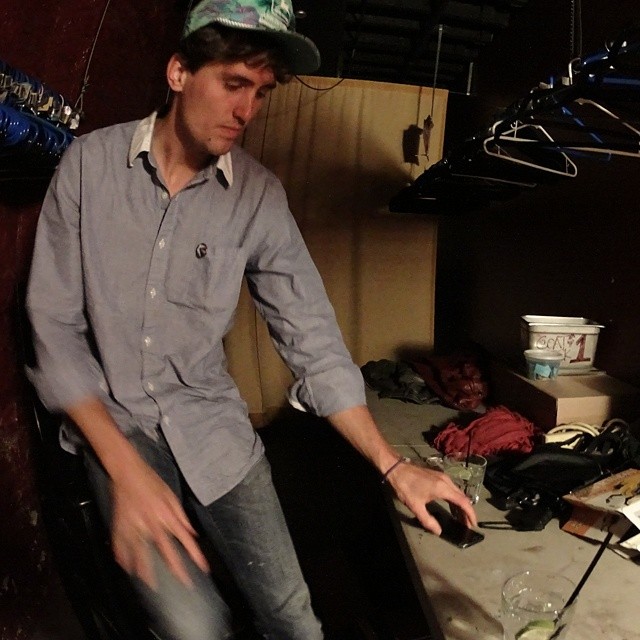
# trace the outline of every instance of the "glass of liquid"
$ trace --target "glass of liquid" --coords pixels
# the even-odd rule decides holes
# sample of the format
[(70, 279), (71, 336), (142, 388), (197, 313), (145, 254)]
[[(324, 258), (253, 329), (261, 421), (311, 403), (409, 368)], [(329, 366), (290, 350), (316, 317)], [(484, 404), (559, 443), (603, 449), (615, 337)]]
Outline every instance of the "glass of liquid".
[(445, 472), (454, 482), (467, 496), (473, 505), (478, 502), (481, 487), (484, 479), (487, 463), (486, 458), (480, 455), (472, 454), (468, 455), (462, 452), (456, 452), (445, 456), (443, 460), (443, 468)]
[(568, 608), (564, 606), (574, 590), (574, 584), (567, 578), (550, 572), (535, 570), (528, 570), (515, 575), (507, 580), (502, 589), (502, 610), (501, 614), (504, 640), (558, 640), (565, 637), (576, 604), (575, 600)]

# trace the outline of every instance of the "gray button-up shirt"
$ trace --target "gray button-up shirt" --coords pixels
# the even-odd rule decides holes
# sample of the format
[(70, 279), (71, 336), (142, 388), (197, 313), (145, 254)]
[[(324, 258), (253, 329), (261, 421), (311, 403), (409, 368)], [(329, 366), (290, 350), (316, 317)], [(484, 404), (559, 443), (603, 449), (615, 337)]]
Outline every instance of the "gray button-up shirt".
[[(30, 376), (49, 410), (60, 411), (89, 396), (101, 397), (124, 434), (140, 427), (153, 437), (159, 425), (195, 495), (206, 505), (234, 487), (262, 454), (262, 445), (248, 419), (246, 406), (227, 370), (222, 338), (231, 327), (244, 275), (259, 312), (267, 321), (275, 346), (295, 376), (289, 399), (294, 405), (324, 416), (365, 402), (363, 380), (345, 347), (323, 285), (288, 208), (284, 191), (277, 178), (237, 146), (202, 170), (181, 191), (170, 198), (149, 149), (155, 120), (154, 114), (145, 120), (106, 128), (78, 138), (65, 152), (47, 193), (39, 220), (27, 302), (32, 323), (38, 363)], [(71, 449), (82, 440), (72, 426), (65, 427), (62, 443)]]

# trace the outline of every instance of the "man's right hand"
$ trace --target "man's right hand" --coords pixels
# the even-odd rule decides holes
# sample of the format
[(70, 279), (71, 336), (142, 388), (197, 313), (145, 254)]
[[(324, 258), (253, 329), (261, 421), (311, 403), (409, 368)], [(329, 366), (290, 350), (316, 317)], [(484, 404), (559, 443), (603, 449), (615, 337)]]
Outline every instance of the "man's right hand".
[(197, 534), (188, 519), (177, 497), (165, 482), (140, 458), (123, 475), (111, 480), (111, 492), (113, 509), (112, 518), (112, 542), (115, 559), (126, 572), (139, 578), (153, 589), (157, 588), (149, 545), (155, 545), (171, 572), (186, 586), (192, 586), (192, 581), (176, 549), (176, 540), (183, 546), (196, 565), (203, 571), (209, 572), (209, 565), (196, 540)]
[(101, 400), (95, 397), (88, 397), (67, 408), (67, 413), (87, 439), (111, 480), (112, 516), (112, 542), (115, 558), (125, 571), (141, 579), (152, 589), (157, 586), (152, 564), (151, 545), (155, 546), (171, 571), (185, 586), (191, 586), (191, 580), (176, 548), (176, 541), (182, 545), (196, 565), (205, 572), (209, 572), (209, 566), (196, 540), (197, 535), (190, 523), (177, 497), (160, 477), (141, 457), (135, 448), (120, 431)]

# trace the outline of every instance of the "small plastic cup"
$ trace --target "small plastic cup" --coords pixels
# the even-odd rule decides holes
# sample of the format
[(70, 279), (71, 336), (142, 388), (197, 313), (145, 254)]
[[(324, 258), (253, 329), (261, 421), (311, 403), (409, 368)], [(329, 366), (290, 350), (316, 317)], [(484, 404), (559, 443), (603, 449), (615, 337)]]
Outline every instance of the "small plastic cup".
[(532, 380), (553, 379), (557, 378), (560, 366), (564, 356), (562, 352), (553, 350), (539, 349), (528, 349), (524, 351), (524, 355), (527, 365), (527, 377)]

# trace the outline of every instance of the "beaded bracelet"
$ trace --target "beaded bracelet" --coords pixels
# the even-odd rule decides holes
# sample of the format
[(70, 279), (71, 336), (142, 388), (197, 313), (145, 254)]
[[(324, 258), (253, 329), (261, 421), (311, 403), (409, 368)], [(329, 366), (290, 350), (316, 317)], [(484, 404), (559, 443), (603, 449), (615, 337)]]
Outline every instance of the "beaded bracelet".
[(402, 463), (410, 463), (411, 459), (408, 457), (401, 457), (384, 473), (381, 482), (383, 484), (385, 484), (389, 475), (396, 467)]

